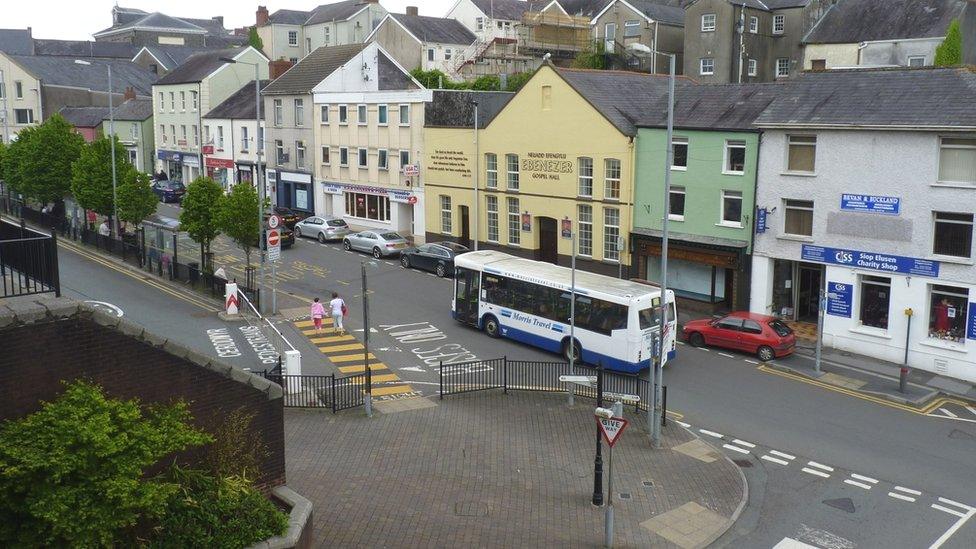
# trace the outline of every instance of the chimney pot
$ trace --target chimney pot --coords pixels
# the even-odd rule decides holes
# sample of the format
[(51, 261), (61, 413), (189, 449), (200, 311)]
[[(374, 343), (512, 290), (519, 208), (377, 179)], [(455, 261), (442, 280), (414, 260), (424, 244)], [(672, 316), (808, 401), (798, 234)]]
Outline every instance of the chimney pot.
[(267, 7), (259, 4), (256, 14), (256, 26), (266, 26), (269, 21), (269, 13)]
[(125, 89), (123, 97), (123, 102), (132, 99), (136, 99), (136, 94), (134, 88), (128, 85)]
[(419, 10), (417, 6), (407, 6), (406, 9), (406, 15), (413, 16), (418, 16), (419, 14)]

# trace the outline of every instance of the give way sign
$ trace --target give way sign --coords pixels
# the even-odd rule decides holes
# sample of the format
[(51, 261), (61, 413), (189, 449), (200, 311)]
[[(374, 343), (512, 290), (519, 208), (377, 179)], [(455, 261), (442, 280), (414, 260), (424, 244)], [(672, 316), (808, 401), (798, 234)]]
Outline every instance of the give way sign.
[(616, 417), (610, 418), (598, 417), (596, 419), (604, 438), (609, 446), (612, 448), (628, 424), (627, 419)]

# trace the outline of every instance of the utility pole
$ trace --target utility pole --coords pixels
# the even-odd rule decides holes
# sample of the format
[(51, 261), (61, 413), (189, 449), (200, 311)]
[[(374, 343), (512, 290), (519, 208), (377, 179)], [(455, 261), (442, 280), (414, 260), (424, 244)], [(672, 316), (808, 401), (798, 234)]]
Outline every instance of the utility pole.
[(108, 64), (108, 91), (110, 123), (109, 131), (110, 135), (111, 162), (112, 174), (113, 204), (113, 216), (114, 234), (116, 238), (120, 238), (119, 231), (119, 224), (117, 202), (117, 180), (116, 169), (115, 146), (114, 111), (111, 64)]
[(479, 190), (480, 168), (479, 137), (478, 129), (479, 121), (479, 103), (476, 101), (472, 101), (474, 108), (474, 145), (475, 149), (474, 158), (474, 165), (473, 184), (474, 194), (473, 213), (474, 227), (472, 241), (473, 239), (473, 250), (478, 251), (479, 225)]
[(826, 304), (826, 293), (824, 284), (825, 280), (825, 273), (821, 275), (821, 283), (818, 292), (818, 322), (816, 346), (815, 357), (815, 371), (818, 375), (821, 371), (822, 343), (822, 338), (824, 326), (824, 320)]
[(370, 328), (368, 314), (368, 298), (367, 283), (366, 260), (361, 261), (362, 285), (363, 311), (363, 322), (364, 334), (363, 338), (364, 346), (364, 360), (365, 382), (364, 408), (368, 417), (372, 417), (372, 398), (371, 375), (371, 370), (369, 362), (369, 340)]
[[(602, 506), (604, 502), (603, 487), (602, 477), (603, 473), (601, 430), (598, 425), (596, 435), (596, 451), (594, 463), (594, 485), (592, 499), (593, 506)], [(603, 408), (603, 382), (604, 372), (602, 362), (597, 366), (597, 408)]]
[[(576, 274), (576, 233), (575, 228), (572, 232), (571, 273), (570, 306), (570, 339), (569, 344), (570, 348), (569, 357), (569, 370), (568, 375), (574, 375), (576, 355), (575, 336), (575, 300), (576, 294), (575, 290)], [(571, 382), (568, 394), (568, 405), (574, 406), (574, 398), (575, 386)]]
[(2, 111), (3, 133), (4, 131), (3, 140), (4, 144), (9, 144), (10, 138), (7, 115), (7, 92), (5, 82), (4, 71), (0, 68), (0, 91), (2, 91)]

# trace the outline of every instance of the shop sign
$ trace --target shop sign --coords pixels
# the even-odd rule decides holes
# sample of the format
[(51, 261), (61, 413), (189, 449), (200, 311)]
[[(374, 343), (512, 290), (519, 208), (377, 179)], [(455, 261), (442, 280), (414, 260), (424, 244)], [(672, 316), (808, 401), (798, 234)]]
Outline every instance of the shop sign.
[(211, 157), (207, 156), (209, 157), (205, 157), (205, 164), (207, 167), (232, 169), (234, 168), (234, 164), (233, 160)]
[(766, 232), (767, 224), (767, 220), (768, 210), (765, 208), (758, 208), (756, 213), (755, 230), (755, 234), (762, 234)]
[(343, 195), (343, 186), (338, 184), (332, 183), (323, 182), (322, 185), (323, 191), (325, 194), (338, 195)]
[(202, 153), (206, 155), (213, 154), (214, 152), (214, 146), (212, 145), (203, 145), (202, 149)]
[(898, 215), (900, 211), (900, 197), (851, 194), (844, 193), (841, 197), (840, 210), (850, 211), (891, 215)]
[(188, 166), (195, 167), (199, 167), (199, 158), (195, 155), (183, 155), (183, 163)]
[(803, 244), (801, 250), (801, 259), (807, 261), (848, 266), (884, 272), (933, 277), (938, 277), (940, 264), (936, 261), (878, 253), (817, 246)]
[(527, 172), (531, 173), (530, 178), (542, 180), (560, 180), (563, 174), (571, 174), (575, 173), (574, 165), (573, 161), (568, 159), (566, 153), (536, 152), (529, 152), (521, 160), (521, 170)]
[(420, 175), (420, 169), (419, 165), (413, 164), (403, 166), (403, 175), (410, 177), (414, 177)]
[(158, 150), (157, 153), (157, 158), (160, 160), (176, 162), (181, 162), (181, 153), (172, 151)]
[(852, 285), (844, 283), (832, 282), (828, 282), (827, 291), (827, 298), (826, 313), (834, 316), (838, 316), (850, 318), (852, 309)]
[[(387, 194), (391, 202), (399, 203), (414, 204), (416, 201), (416, 197), (409, 192), (400, 190), (387, 190)], [(372, 192), (383, 192), (383, 189), (376, 189)]]
[(561, 234), (562, 238), (568, 239), (572, 239), (572, 221), (569, 219), (563, 219), (561, 223)]
[(527, 213), (523, 213), (521, 216), (521, 230), (524, 232), (531, 232), (531, 215)]
[(967, 339), (976, 340), (976, 303), (970, 302), (968, 306), (967, 331)]

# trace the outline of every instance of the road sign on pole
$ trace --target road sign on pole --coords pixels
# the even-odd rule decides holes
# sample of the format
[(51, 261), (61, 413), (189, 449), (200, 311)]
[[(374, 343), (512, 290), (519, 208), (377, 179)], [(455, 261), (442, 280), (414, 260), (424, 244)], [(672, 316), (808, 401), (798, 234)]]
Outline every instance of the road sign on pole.
[(639, 402), (641, 398), (637, 395), (618, 393), (604, 391), (604, 397), (613, 400)]
[(270, 229), (277, 229), (281, 224), (281, 217), (276, 214), (273, 214), (269, 216), (267, 223)]
[(589, 387), (593, 387), (597, 380), (597, 376), (565, 375), (559, 375), (559, 382), (566, 382), (578, 384), (583, 385)]
[(603, 417), (597, 417), (596, 419), (606, 442), (612, 448), (628, 424), (627, 419), (616, 417), (611, 418)]
[(272, 229), (267, 232), (267, 243), (268, 261), (277, 261), (280, 257), (281, 246), (280, 233), (277, 229)]

